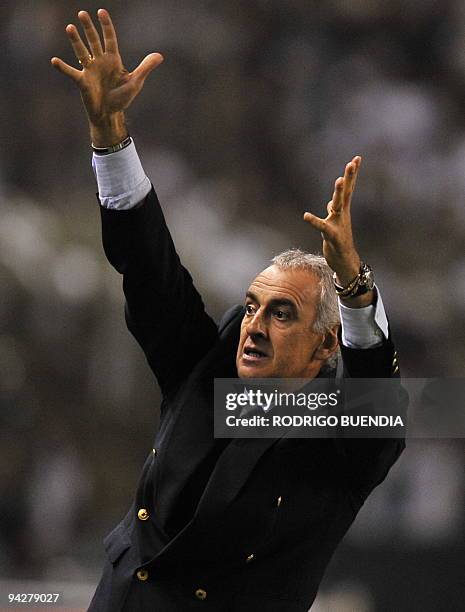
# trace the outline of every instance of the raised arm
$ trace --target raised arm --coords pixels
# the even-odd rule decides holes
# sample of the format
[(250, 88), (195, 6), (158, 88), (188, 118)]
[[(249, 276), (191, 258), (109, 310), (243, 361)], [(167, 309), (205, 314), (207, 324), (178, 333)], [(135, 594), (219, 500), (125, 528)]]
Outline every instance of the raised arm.
[[(368, 281), (365, 292), (353, 297), (340, 297), (340, 309), (342, 325), (342, 337), (341, 348), (344, 364), (344, 373), (350, 377), (371, 378), (400, 378), (396, 352), (390, 336), (383, 304), (377, 289)], [(351, 216), (351, 202), (362, 158), (356, 156), (346, 165), (344, 175), (336, 180), (332, 199), (327, 205), (327, 217), (322, 219), (307, 211), (303, 218), (322, 234), (323, 252), (328, 264), (336, 274), (336, 281), (342, 288), (350, 287), (360, 273), (361, 259), (354, 245)], [(345, 474), (345, 482), (349, 489), (354, 504), (358, 509), (374, 487), (383, 481), (391, 467), (398, 458), (405, 446), (404, 439), (368, 439), (347, 438), (334, 440), (335, 446), (342, 455), (342, 463)], [(399, 415), (406, 409), (405, 396), (399, 389), (398, 404)]]
[(164, 393), (172, 392), (216, 341), (217, 327), (205, 311), (204, 306), (188, 272), (180, 263), (156, 196), (143, 170), (127, 132), (124, 113), (141, 90), (149, 73), (164, 60), (160, 53), (150, 53), (131, 73), (124, 67), (119, 51), (115, 30), (108, 12), (101, 8), (97, 13), (101, 28), (101, 37), (88, 13), (80, 10), (78, 17), (84, 31), (87, 45), (82, 39), (76, 26), (71, 24), (66, 27), (66, 32), (81, 68), (74, 68), (55, 56), (51, 61), (52, 65), (75, 82), (79, 88), (88, 119), (92, 144), (97, 150), (94, 154), (94, 166), (97, 175), (101, 204), (103, 244), (108, 260), (123, 276), (123, 287), (126, 298), (126, 317), (129, 328), (142, 347)]

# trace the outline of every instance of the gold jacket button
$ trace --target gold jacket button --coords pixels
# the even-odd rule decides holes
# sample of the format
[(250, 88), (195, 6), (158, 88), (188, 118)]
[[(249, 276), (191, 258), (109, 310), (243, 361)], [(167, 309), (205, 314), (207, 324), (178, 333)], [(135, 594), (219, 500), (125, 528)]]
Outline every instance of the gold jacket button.
[(200, 588), (195, 591), (195, 596), (200, 600), (205, 600), (207, 597), (207, 592), (203, 589)]
[(152, 452), (153, 456), (156, 456), (157, 454), (157, 450), (156, 448), (152, 448)]
[(279, 507), (280, 507), (280, 506), (282, 502), (282, 498), (283, 497), (279, 496), (276, 501), (276, 506)]
[(145, 581), (148, 579), (149, 575), (148, 571), (143, 569), (137, 571), (136, 575), (139, 581)]
[(247, 556), (246, 561), (247, 563), (251, 562), (254, 558), (254, 554), (252, 553)]
[(142, 508), (138, 510), (138, 514), (137, 515), (139, 519), (139, 520), (144, 521), (148, 519), (149, 517), (149, 513), (146, 508)]

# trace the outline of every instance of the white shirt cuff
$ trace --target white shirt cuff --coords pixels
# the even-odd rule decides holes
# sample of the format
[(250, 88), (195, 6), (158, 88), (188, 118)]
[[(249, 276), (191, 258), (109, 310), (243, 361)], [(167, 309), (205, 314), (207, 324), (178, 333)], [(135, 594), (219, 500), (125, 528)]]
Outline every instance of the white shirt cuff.
[(363, 349), (374, 348), (381, 345), (384, 339), (387, 339), (389, 334), (388, 323), (384, 307), (379, 289), (376, 287), (377, 295), (376, 305), (371, 305), (361, 308), (350, 308), (346, 306), (339, 300), (339, 308), (341, 320), (342, 344), (347, 347), (352, 348)]
[(134, 207), (145, 198), (151, 189), (151, 184), (144, 171), (133, 141), (129, 146), (115, 153), (104, 155), (93, 154), (92, 165), (97, 180), (100, 203), (103, 207), (118, 210), (127, 210)]

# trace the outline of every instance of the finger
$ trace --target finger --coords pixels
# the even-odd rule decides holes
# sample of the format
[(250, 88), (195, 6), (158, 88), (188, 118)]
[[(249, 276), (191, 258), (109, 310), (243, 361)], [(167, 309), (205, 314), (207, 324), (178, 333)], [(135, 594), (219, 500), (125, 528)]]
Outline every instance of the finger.
[(325, 220), (322, 219), (316, 216), (309, 212), (305, 212), (304, 215), (304, 221), (308, 222), (313, 227), (317, 230), (324, 233), (326, 231), (327, 227)]
[(348, 205), (353, 188), (356, 172), (356, 166), (351, 161), (345, 166), (344, 176), (343, 191), (342, 195), (343, 205)]
[(67, 64), (58, 57), (51, 58), (51, 63), (54, 67), (77, 83), (78, 83), (81, 77), (82, 71), (74, 68)]
[(86, 46), (83, 42), (77, 29), (73, 24), (69, 24), (66, 28), (66, 32), (73, 48), (75, 55), (78, 60), (85, 61), (89, 57), (90, 53)]
[(161, 64), (164, 60), (163, 56), (159, 53), (151, 53), (145, 57), (139, 65), (131, 74), (134, 78), (140, 80), (144, 81), (150, 73), (152, 71)]
[(356, 182), (361, 161), (361, 156), (355, 156), (352, 161), (347, 164), (345, 170), (344, 178), (343, 201), (344, 206), (349, 207), (351, 202), (352, 195), (355, 188)]
[(345, 179), (342, 177), (338, 177), (335, 182), (334, 192), (332, 198), (332, 210), (335, 212), (340, 212), (343, 207), (343, 192)]
[(78, 11), (78, 17), (84, 29), (84, 32), (91, 52), (94, 56), (103, 55), (103, 50), (99, 34), (98, 33), (89, 14), (85, 11)]
[(97, 13), (98, 18), (102, 29), (105, 49), (105, 52), (112, 53), (118, 53), (118, 46), (116, 32), (113, 25), (110, 15), (105, 9), (99, 9)]

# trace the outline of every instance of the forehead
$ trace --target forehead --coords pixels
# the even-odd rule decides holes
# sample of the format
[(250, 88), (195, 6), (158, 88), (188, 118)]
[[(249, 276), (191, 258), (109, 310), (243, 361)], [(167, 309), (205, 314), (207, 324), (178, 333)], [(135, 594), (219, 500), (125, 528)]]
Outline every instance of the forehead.
[(273, 300), (278, 300), (285, 299), (293, 301), (299, 309), (302, 308), (306, 309), (311, 306), (315, 310), (317, 303), (320, 289), (318, 277), (312, 272), (305, 270), (298, 269), (284, 270), (274, 265), (272, 265), (261, 272), (252, 282), (248, 291), (254, 294), (264, 303)]

